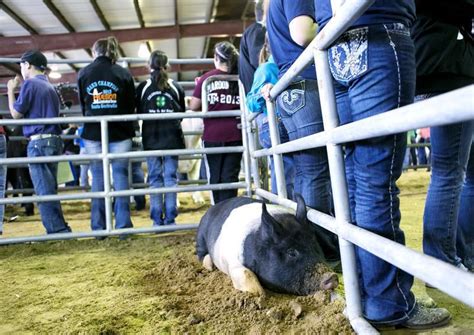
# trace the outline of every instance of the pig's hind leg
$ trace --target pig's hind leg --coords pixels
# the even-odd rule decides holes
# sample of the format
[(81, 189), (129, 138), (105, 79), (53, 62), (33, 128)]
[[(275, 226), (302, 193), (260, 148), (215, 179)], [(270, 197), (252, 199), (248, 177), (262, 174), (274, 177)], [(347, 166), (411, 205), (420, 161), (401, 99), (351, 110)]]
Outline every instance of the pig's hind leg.
[(262, 296), (266, 294), (258, 279), (256, 275), (252, 271), (245, 267), (241, 266), (237, 267), (231, 269), (229, 274), (231, 278), (234, 288), (241, 291), (248, 292), (253, 294)]

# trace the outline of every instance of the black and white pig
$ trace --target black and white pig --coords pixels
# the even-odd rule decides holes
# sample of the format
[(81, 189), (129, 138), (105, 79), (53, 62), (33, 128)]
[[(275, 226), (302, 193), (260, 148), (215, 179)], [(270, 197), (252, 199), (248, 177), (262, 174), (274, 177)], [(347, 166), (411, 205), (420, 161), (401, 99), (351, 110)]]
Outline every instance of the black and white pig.
[(300, 295), (307, 295), (312, 294), (319, 290), (332, 290), (338, 286), (338, 277), (325, 264), (325, 260), (317, 239), (314, 227), (306, 218), (306, 207), (303, 198), (299, 195), (295, 195), (297, 202), (296, 216), (287, 208), (276, 205), (267, 205), (261, 201), (244, 197), (232, 198), (212, 206), (202, 218), (197, 233), (196, 249), (198, 258), (208, 270), (212, 270), (214, 266), (231, 277), (234, 287), (239, 290), (259, 294), (264, 294), (264, 287), (276, 292)]

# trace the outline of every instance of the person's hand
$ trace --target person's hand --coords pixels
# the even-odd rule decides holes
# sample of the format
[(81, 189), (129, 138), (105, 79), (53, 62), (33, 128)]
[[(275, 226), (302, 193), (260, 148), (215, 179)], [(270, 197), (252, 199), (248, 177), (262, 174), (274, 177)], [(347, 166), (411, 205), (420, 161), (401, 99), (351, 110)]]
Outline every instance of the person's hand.
[(266, 101), (271, 101), (270, 95), (270, 91), (273, 87), (274, 85), (270, 83), (268, 83), (263, 86), (260, 91), (262, 95)]
[(16, 75), (15, 78), (11, 79), (7, 82), (7, 89), (13, 91), (19, 87), (21, 83), (21, 80), (19, 75)]

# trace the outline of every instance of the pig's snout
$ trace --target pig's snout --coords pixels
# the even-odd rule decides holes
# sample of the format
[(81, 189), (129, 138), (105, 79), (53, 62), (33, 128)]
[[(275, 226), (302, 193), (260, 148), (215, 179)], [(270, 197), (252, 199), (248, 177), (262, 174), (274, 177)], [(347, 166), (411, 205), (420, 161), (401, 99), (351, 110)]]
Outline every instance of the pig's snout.
[(334, 273), (326, 272), (328, 273), (324, 273), (321, 280), (320, 288), (323, 290), (330, 290), (335, 289), (338, 285), (339, 284), (337, 275)]

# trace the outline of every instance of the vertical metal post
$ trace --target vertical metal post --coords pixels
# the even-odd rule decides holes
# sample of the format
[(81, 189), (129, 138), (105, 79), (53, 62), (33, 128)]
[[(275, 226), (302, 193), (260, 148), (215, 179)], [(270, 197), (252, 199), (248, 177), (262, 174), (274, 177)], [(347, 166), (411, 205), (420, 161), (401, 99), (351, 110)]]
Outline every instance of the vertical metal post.
[(110, 161), (108, 156), (109, 152), (109, 148), (108, 147), (109, 143), (108, 138), (108, 122), (105, 120), (101, 120), (101, 140), (103, 160), (103, 171), (104, 189), (105, 197), (104, 195), (105, 204), (105, 208), (106, 230), (110, 232), (113, 228), (112, 223), (112, 199), (110, 195), (111, 187), (110, 165)]
[(247, 114), (245, 100), (245, 93), (243, 89), (243, 85), (241, 84), (240, 80), (236, 80), (239, 86), (240, 103), (241, 119), (241, 123), (242, 141), (244, 149), (243, 156), (245, 177), (247, 196), (252, 197), (251, 178), (250, 155), (249, 148), (250, 138), (249, 138), (247, 129), (250, 126), (247, 121)]
[[(273, 154), (273, 167), (274, 171), (271, 172), (275, 174), (277, 187), (278, 196), (280, 197), (287, 198), (286, 182), (285, 177), (284, 171), (283, 158), (282, 154)], [(266, 104), (267, 110), (267, 114), (269, 125), (270, 135), (272, 147), (280, 144), (280, 139), (276, 116), (274, 102), (268, 102), (267, 100)], [(273, 192), (276, 190), (272, 190)]]
[[(358, 279), (358, 272), (356, 266), (355, 250), (353, 244), (339, 237), (339, 243), (343, 273), (344, 285), (346, 296), (347, 311), (349, 319), (354, 328), (363, 328), (365, 333), (375, 332), (368, 322), (364, 322), (362, 312)], [(344, 154), (341, 145), (335, 145), (327, 142), (327, 150), (334, 204), (336, 221), (340, 221), (351, 222), (349, 202), (345, 173)], [(314, 54), (318, 84), (324, 127), (326, 131), (337, 127), (339, 123), (334, 91), (332, 81), (332, 77), (329, 66), (327, 50), (316, 50)]]
[(248, 157), (250, 161), (250, 165), (251, 173), (255, 187), (256, 188), (261, 188), (261, 183), (257, 159), (250, 154), (256, 150), (256, 145), (255, 136), (253, 132), (253, 128), (252, 123), (254, 122), (250, 120), (248, 109), (246, 103), (246, 97), (243, 84), (239, 79), (239, 90), (241, 111), (244, 116), (242, 120), (242, 125), (247, 137), (247, 145), (243, 145), (248, 153)]

